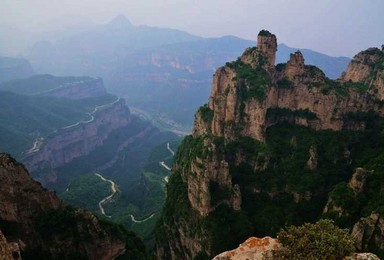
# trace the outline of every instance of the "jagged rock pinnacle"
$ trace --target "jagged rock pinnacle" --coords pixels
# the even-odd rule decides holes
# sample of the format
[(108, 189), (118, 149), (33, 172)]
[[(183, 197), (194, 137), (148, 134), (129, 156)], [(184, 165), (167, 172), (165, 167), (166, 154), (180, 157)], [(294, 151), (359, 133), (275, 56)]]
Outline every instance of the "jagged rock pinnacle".
[(304, 58), (301, 52), (299, 50), (294, 53), (295, 54), (290, 54), (290, 58), (288, 62), (287, 61), (286, 75), (289, 79), (293, 80), (297, 74), (298, 75), (299, 75), (303, 73), (305, 69), (304, 66)]
[(259, 32), (257, 39), (257, 48), (259, 52), (263, 54), (266, 58), (267, 60), (266, 62), (269, 67), (273, 67), (275, 63), (276, 54), (277, 48), (277, 43), (276, 36), (268, 31), (267, 30), (263, 30)]

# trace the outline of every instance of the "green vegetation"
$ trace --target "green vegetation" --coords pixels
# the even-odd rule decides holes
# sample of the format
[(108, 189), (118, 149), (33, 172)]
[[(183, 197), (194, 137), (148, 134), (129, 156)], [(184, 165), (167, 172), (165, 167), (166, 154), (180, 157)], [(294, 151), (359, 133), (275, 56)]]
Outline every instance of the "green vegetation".
[(286, 68), (287, 63), (280, 63), (275, 66), (276, 71), (281, 72)]
[(81, 208), (85, 208), (94, 212), (99, 212), (98, 204), (101, 199), (111, 194), (111, 190), (110, 183), (102, 180), (94, 174), (87, 174), (73, 179), (69, 184), (66, 190), (62, 193), (61, 197), (66, 203), (70, 205), (74, 205)]
[(332, 91), (335, 91), (336, 94), (341, 96), (345, 96), (348, 94), (348, 90), (341, 82), (333, 80), (328, 79), (327, 78), (323, 84), (318, 84), (320, 85), (322, 94), (327, 95)]
[(333, 202), (335, 206), (340, 207), (346, 210), (347, 210), (354, 206), (355, 200), (355, 196), (354, 192), (346, 183), (342, 182), (342, 183), (337, 184), (329, 195)]
[(214, 113), (213, 114), (213, 110), (212, 110), (208, 107), (209, 106), (205, 104), (205, 105), (200, 107), (197, 113), (201, 115), (201, 116), (204, 121), (205, 122), (209, 123), (212, 122)]
[[(272, 84), (271, 78), (267, 72), (260, 65), (254, 69), (248, 64), (243, 63), (239, 58), (236, 62), (228, 63), (225, 65), (235, 70), (236, 76), (233, 80), (237, 82), (239, 89), (239, 93), (244, 101), (254, 98), (260, 102), (264, 101), (266, 96), (265, 92), (268, 86)], [(258, 63), (261, 64), (263, 59), (262, 55), (258, 55)]]
[(80, 239), (78, 235), (77, 221), (88, 221), (78, 215), (75, 208), (68, 206), (65, 207), (60, 209), (55, 210), (51, 210), (37, 217), (35, 223), (38, 232), (45, 238), (49, 241), (54, 242), (53, 238), (57, 237), (62, 240), (72, 238)]
[[(167, 142), (173, 151), (177, 150), (180, 140), (170, 133), (162, 133), (156, 130), (145, 139), (137, 138), (116, 155), (117, 148), (125, 140), (138, 134), (149, 126), (149, 123), (133, 117), (131, 124), (125, 128), (111, 132), (113, 137), (106, 140), (103, 145), (86, 156), (76, 159), (64, 166), (57, 169), (58, 173), (58, 182), (54, 188), (59, 191), (62, 198), (73, 205), (83, 207), (99, 214), (98, 201), (110, 194), (110, 183), (101, 181), (94, 173), (94, 169), (101, 167), (117, 156), (117, 162), (107, 169), (99, 171), (105, 178), (113, 180), (118, 186), (119, 192), (115, 194), (112, 202), (104, 204), (104, 208), (107, 215), (111, 216), (111, 220), (121, 224), (126, 228), (135, 232), (145, 243), (148, 248), (153, 247), (153, 229), (160, 216), (165, 199), (165, 177), (170, 173), (159, 162), (164, 161), (168, 166), (172, 166), (173, 156), (167, 148)], [(154, 216), (144, 222), (133, 222), (131, 215), (139, 221), (147, 218), (153, 214)], [(69, 191), (65, 192), (69, 183)], [(84, 174), (91, 171), (93, 174)], [(91, 194), (84, 198), (85, 194)]]
[(209, 239), (212, 243), (212, 255), (217, 254), (234, 247), (234, 245), (238, 245), (250, 236), (252, 235), (252, 231), (248, 227), (252, 225), (247, 218), (245, 212), (241, 211), (235, 211), (227, 206), (225, 205), (220, 205), (216, 210), (203, 219), (201, 224), (205, 230), (209, 230)]
[(290, 81), (287, 77), (285, 77), (281, 79), (276, 82), (276, 83), (279, 88), (292, 88), (294, 87), (294, 83)]
[(288, 119), (297, 117), (300, 118), (304, 118), (310, 120), (314, 120), (318, 119), (317, 115), (307, 109), (303, 110), (302, 109), (296, 110), (292, 110), (284, 108), (269, 108), (267, 112), (267, 118), (270, 119), (277, 119), (286, 118)]
[(349, 82), (345, 82), (344, 85), (347, 88), (355, 88), (359, 94), (365, 93), (367, 92), (369, 88), (369, 84), (364, 82), (357, 82), (347, 81)]
[(258, 35), (259, 36), (272, 36), (272, 35), (268, 30), (264, 30), (264, 29), (260, 31)]
[(147, 256), (146, 249), (142, 241), (132, 232), (126, 230), (122, 225), (114, 223), (104, 219), (99, 219), (99, 223), (102, 228), (109, 234), (122, 240), (125, 241), (125, 246), (126, 250), (127, 250), (125, 254), (116, 258), (120, 260), (127, 259), (135, 259), (142, 260), (150, 258)]
[(326, 78), (326, 77), (323, 71), (317, 67), (312, 65), (306, 65), (305, 68), (308, 76), (311, 78), (317, 79), (318, 78), (322, 79)]
[(375, 124), (374, 120), (379, 120), (379, 115), (375, 112), (372, 110), (371, 110), (367, 112), (350, 112), (343, 115), (343, 120), (346, 122), (364, 122), (369, 125), (373, 125)]
[(39, 137), (45, 137), (62, 128), (80, 121), (86, 121), (90, 119), (90, 114), (96, 106), (109, 103), (117, 98), (111, 95), (106, 95), (101, 97), (82, 100), (72, 100), (60, 98), (33, 96), (26, 96), (15, 94), (10, 92), (0, 91), (0, 150), (10, 152), (15, 158), (21, 158), (21, 153), (31, 148), (35, 140)]
[(304, 259), (313, 260), (322, 260), (341, 259), (346, 256), (351, 255), (354, 251), (354, 242), (347, 229), (339, 229), (331, 220), (321, 220), (314, 224), (306, 223), (300, 227), (292, 226), (280, 231), (278, 234), (278, 239), (284, 248), (273, 250), (273, 259), (281, 259), (300, 260)]
[[(99, 223), (103, 231), (99, 231), (92, 222), (92, 220), (87, 218), (82, 211), (69, 206), (64, 206), (64, 207), (46, 212), (36, 217), (34, 225), (42, 240), (54, 247), (60, 247), (64, 241), (70, 241), (71, 247), (67, 253), (63, 251), (67, 249), (58, 250), (58, 255), (55, 255), (55, 257), (66, 259), (72, 254), (77, 259), (86, 259), (85, 255), (79, 255), (79, 251), (84, 249), (80, 247), (82, 243), (94, 243), (94, 240), (99, 239), (105, 235), (110, 236), (112, 240), (117, 239), (124, 241), (127, 252), (118, 259), (147, 259), (147, 257), (143, 243), (138, 239), (134, 233), (125, 230), (123, 226), (111, 222), (104, 219), (98, 219)], [(48, 257), (51, 253), (42, 248), (35, 251), (27, 251), (24, 255), (24, 259), (33, 259), (34, 254)]]
[[(175, 172), (168, 187), (170, 191), (164, 210), (165, 214), (161, 221), (164, 225), (159, 232), (164, 236), (169, 232), (168, 226), (183, 225), (187, 224), (190, 234), (199, 234), (206, 231), (205, 235), (212, 244), (211, 255), (236, 247), (241, 240), (250, 235), (261, 237), (268, 235), (275, 236), (282, 227), (316, 221), (321, 217), (332, 218), (338, 226), (349, 228), (363, 216), (368, 216), (374, 211), (384, 213), (384, 131), (384, 120), (377, 117), (372, 117), (369, 113), (359, 117), (367, 126), (366, 131), (350, 131), (336, 132), (329, 130), (316, 131), (305, 127), (290, 124), (286, 122), (279, 122), (267, 130), (266, 141), (262, 143), (245, 137), (225, 142), (223, 138), (204, 136), (194, 138), (190, 136), (185, 138), (175, 159), (181, 172)], [(181, 174), (190, 172), (190, 165), (192, 158), (198, 157), (205, 160), (211, 155), (208, 149), (210, 142), (215, 143), (216, 149), (229, 164), (229, 169), (233, 183), (240, 186), (242, 198), (241, 211), (236, 212), (219, 202), (228, 197), (229, 191), (212, 182), (210, 188), (213, 204), (219, 207), (205, 218), (195, 217), (188, 201), (186, 184), (182, 181)], [(346, 184), (350, 179), (356, 167), (362, 167), (375, 171), (367, 176), (367, 184), (364, 195), (355, 197), (352, 191)], [(343, 206), (349, 217), (332, 214), (322, 215), (323, 209), (330, 195), (336, 206)], [(317, 168), (311, 171), (307, 165), (310, 147), (317, 147)], [(315, 119), (314, 115), (305, 111), (297, 111), (296, 115), (291, 111), (279, 110), (271, 110), (269, 116), (275, 113), (290, 114)]]

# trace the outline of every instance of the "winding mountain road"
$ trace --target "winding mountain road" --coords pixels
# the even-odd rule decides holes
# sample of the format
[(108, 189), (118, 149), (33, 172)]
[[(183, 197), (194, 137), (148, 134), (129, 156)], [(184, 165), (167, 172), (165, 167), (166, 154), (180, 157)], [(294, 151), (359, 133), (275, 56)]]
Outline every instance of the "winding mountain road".
[[(107, 215), (106, 215), (104, 207), (103, 209), (103, 204), (111, 202), (112, 198), (115, 194), (117, 191), (117, 187), (116, 183), (111, 180), (104, 178), (101, 174), (97, 173), (94, 174), (99, 177), (102, 180), (111, 184), (111, 189), (112, 193), (108, 196), (104, 198), (98, 203), (101, 214), (102, 214), (107, 217), (111, 218), (111, 216)], [(131, 213), (129, 216), (134, 223), (141, 223), (146, 221), (152, 218), (155, 214), (156, 213), (152, 213), (151, 215), (144, 219), (140, 220), (137, 220)]]
[(172, 169), (170, 167), (166, 165), (164, 161), (161, 161), (159, 164), (163, 167), (169, 171)]
[(132, 222), (137, 223), (141, 223), (146, 221), (152, 218), (155, 214), (156, 213), (152, 213), (150, 216), (142, 220), (139, 220), (135, 219), (135, 217), (131, 214), (129, 215), (132, 221)]
[[(78, 126), (82, 124), (85, 124), (93, 122), (95, 118), (94, 114), (100, 110), (104, 109), (111, 106), (120, 101), (121, 98), (118, 97), (117, 99), (110, 103), (105, 104), (98, 106), (97, 105), (91, 113), (85, 113), (90, 116), (90, 119), (86, 120), (82, 120), (70, 125), (59, 128), (62, 130), (64, 130), (72, 128)], [(41, 146), (43, 145), (44, 138), (40, 137), (34, 141), (34, 142), (32, 147), (23, 153), (26, 155), (28, 155), (39, 151)], [(53, 130), (53, 134), (54, 133), (58, 132), (59, 129)]]
[(91, 113), (87, 113), (87, 114), (92, 117), (88, 120), (82, 121), (77, 122), (77, 123), (66, 126), (61, 128), (62, 129), (68, 129), (74, 127), (75, 127), (81, 124), (85, 124), (93, 122), (95, 118), (94, 119), (94, 114), (100, 110), (104, 109), (113, 105), (120, 101), (121, 98), (118, 97), (117, 99), (110, 103), (98, 106), (97, 105)]
[(168, 150), (172, 155), (173, 157), (175, 154), (175, 153), (170, 147), (169, 141), (167, 144), (167, 148)]
[(102, 214), (110, 218), (111, 216), (106, 215), (105, 212), (104, 207), (103, 209), (103, 204), (110, 202), (117, 191), (117, 185), (111, 180), (104, 178), (101, 174), (97, 173), (94, 174), (99, 177), (102, 180), (111, 183), (111, 189), (112, 193), (108, 196), (104, 198), (98, 203), (101, 214)]
[[(158, 163), (160, 164), (160, 165), (166, 169), (166, 170), (171, 171), (171, 167), (170, 167), (167, 165), (166, 165), (164, 161), (162, 161)], [(167, 144), (167, 149), (171, 154), (173, 157), (175, 154), (175, 153), (171, 148), (169, 142)], [(164, 182), (167, 183), (168, 183), (169, 177), (170, 176), (165, 176), (164, 178)]]

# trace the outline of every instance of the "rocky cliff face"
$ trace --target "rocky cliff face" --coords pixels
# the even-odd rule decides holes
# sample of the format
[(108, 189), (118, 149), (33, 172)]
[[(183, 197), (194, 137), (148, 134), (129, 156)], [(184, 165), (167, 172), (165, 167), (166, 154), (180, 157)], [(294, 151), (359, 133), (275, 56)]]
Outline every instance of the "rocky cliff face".
[[(89, 120), (81, 121), (77, 123), (59, 130), (54, 134), (43, 141), (39, 148), (29, 152), (23, 160), (23, 162), (32, 173), (46, 168), (53, 169), (61, 166), (75, 159), (88, 154), (96, 148), (101, 146), (114, 130), (127, 126), (131, 122), (129, 110), (123, 99), (118, 99), (117, 101), (105, 106), (97, 108), (95, 112), (91, 115)], [(48, 181), (55, 181), (55, 176), (51, 175)]]
[(355, 239), (355, 245), (357, 249), (362, 251), (368, 249), (368, 245), (374, 244), (379, 248), (384, 248), (383, 236), (384, 226), (384, 221), (379, 213), (373, 213), (365, 218), (361, 218), (354, 226), (352, 231), (352, 235)]
[(349, 82), (358, 83), (370, 89), (370, 92), (375, 95), (378, 99), (383, 100), (384, 98), (384, 74), (383, 70), (384, 66), (384, 60), (383, 51), (376, 48), (370, 48), (366, 50), (361, 52), (354, 57), (352, 61), (349, 65), (346, 71), (341, 78), (343, 82)]
[[(314, 137), (308, 137), (314, 131), (320, 131), (325, 139), (341, 131), (362, 133), (372, 122), (371, 118), (381, 118), (384, 112), (380, 97), (384, 94), (381, 90), (384, 52), (377, 49), (367, 51), (356, 56), (341, 80), (334, 81), (327, 78), (321, 70), (313, 66), (305, 65), (304, 58), (300, 51), (291, 55), (288, 62), (274, 66), (276, 46), (276, 36), (266, 31), (261, 31), (258, 37), (257, 47), (247, 49), (239, 59), (218, 69), (213, 77), (212, 89), (208, 104), (200, 108), (196, 114), (192, 136), (185, 139), (175, 159), (173, 172), (168, 189), (169, 193), (161, 226), (162, 234), (170, 238), (165, 246), (161, 240), (158, 244), (158, 256), (191, 259), (197, 256), (210, 255), (217, 250), (220, 236), (235, 232), (238, 236), (233, 243), (239, 243), (246, 235), (254, 232), (249, 229), (261, 230), (263, 225), (279, 226), (274, 221), (281, 221), (280, 227), (286, 223), (287, 216), (275, 217), (281, 213), (274, 212), (272, 204), (284, 211), (289, 207), (297, 208), (294, 214), (310, 207), (307, 203), (322, 204), (310, 214), (312, 219), (319, 215), (325, 203), (325, 194), (345, 175), (329, 179), (329, 167), (342, 166), (341, 172), (350, 171), (352, 162), (349, 146), (353, 145), (349, 139), (335, 149), (322, 141), (314, 141)], [(290, 127), (284, 128), (280, 134), (275, 135), (273, 144), (266, 143), (267, 133), (277, 125), (283, 125), (288, 123)], [(336, 158), (321, 159), (325, 146), (334, 149)], [(293, 136), (286, 134), (293, 129), (306, 129), (308, 142), (298, 140), (303, 132), (292, 132)], [(359, 177), (349, 187), (359, 193), (362, 188)], [(234, 229), (231, 233), (229, 228), (225, 231), (219, 230), (217, 224), (230, 225)], [(183, 214), (173, 216), (170, 212), (182, 209)], [(292, 220), (294, 222), (301, 217), (299, 212)], [(323, 187), (311, 182), (321, 180)], [(176, 195), (173, 185), (180, 185)], [(247, 221), (255, 223), (245, 228)], [(366, 68), (366, 63), (370, 64), (370, 69)], [(303, 149), (305, 156), (299, 155)], [(272, 214), (266, 216), (259, 214)]]
[[(271, 67), (271, 62), (276, 58), (272, 50), (276, 51), (276, 39), (274, 35), (259, 35), (257, 48), (247, 50), (243, 55), (240, 61), (229, 63), (224, 67), (218, 69), (214, 76), (211, 95), (207, 106), (213, 111), (213, 119), (210, 125), (202, 125), (201, 121), (197, 120), (194, 129), (194, 133), (199, 134), (208, 132), (207, 127), (211, 129), (213, 135), (232, 139), (239, 135), (247, 136), (260, 141), (264, 140), (266, 129), (280, 120), (287, 120), (285, 116), (271, 116), (274, 112), (283, 110), (298, 114), (305, 111), (307, 115), (297, 115), (290, 118), (297, 124), (307, 126), (317, 130), (328, 129), (339, 131), (343, 129), (361, 129), (365, 126), (344, 119), (350, 113), (376, 111), (382, 115), (383, 111), (378, 101), (384, 93), (381, 88), (383, 84), (382, 71), (378, 71), (372, 82), (363, 83), (373, 70), (369, 65), (359, 63), (362, 55), (357, 55), (344, 75), (342, 81), (332, 81), (326, 78), (323, 72), (313, 66), (304, 65), (304, 59), (300, 51), (292, 54), (289, 61), (285, 64), (280, 64), (275, 68)], [(371, 89), (370, 93), (360, 94), (359, 89), (346, 86), (349, 81), (365, 84)], [(266, 69), (253, 76), (265, 82), (255, 82), (248, 73), (253, 73), (248, 66), (255, 68)], [(384, 54), (381, 52), (373, 57), (369, 56), (369, 60), (379, 61), (378, 56)], [(241, 125), (242, 129), (234, 129), (233, 125)], [(249, 97), (252, 94), (255, 98)], [(364, 69), (360, 70), (362, 65)]]
[[(2, 181), (0, 185), (0, 219), (1, 229), (16, 258), (20, 250), (22, 257), (28, 259), (32, 257), (36, 258), (40, 257), (52, 259), (67, 259), (71, 257), (80, 258), (85, 257), (89, 259), (112, 259), (117, 256), (125, 253), (125, 243), (115, 234), (109, 233), (91, 213), (85, 211), (70, 209), (63, 205), (54, 193), (46, 190), (37, 182), (31, 179), (24, 166), (5, 154), (0, 154), (0, 176)], [(7, 248), (1, 247), (4, 252), (8, 254)]]

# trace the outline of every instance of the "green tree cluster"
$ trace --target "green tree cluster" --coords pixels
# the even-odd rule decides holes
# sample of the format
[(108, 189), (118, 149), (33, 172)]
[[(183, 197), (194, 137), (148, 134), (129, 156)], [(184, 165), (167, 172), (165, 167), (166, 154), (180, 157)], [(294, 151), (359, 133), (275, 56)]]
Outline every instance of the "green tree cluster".
[[(300, 260), (304, 259), (311, 260), (326, 260), (341, 259), (346, 256), (351, 255), (354, 251), (353, 239), (349, 234), (347, 229), (340, 229), (330, 220), (322, 219), (314, 224), (306, 223), (300, 227), (292, 226), (289, 227), (285, 230), (281, 230), (278, 234), (278, 239), (282, 246), (283, 247), (272, 251), (272, 259), (281, 259)], [(271, 256), (265, 256), (264, 259), (270, 259)]]

